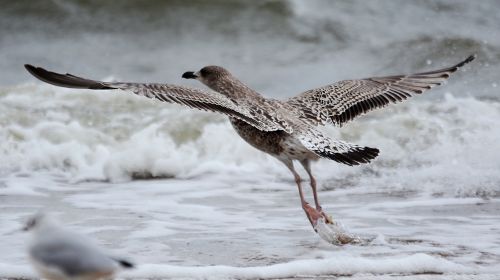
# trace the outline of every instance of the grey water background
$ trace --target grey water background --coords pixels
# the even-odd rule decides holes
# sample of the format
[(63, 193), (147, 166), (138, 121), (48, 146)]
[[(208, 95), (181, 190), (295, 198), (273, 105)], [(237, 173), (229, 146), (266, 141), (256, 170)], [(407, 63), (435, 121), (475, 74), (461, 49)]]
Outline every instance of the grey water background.
[[(500, 1), (198, 1), (0, 1), (0, 236), (2, 240), (0, 266), (7, 264), (0, 276), (30, 277), (25, 251), (25, 237), (13, 232), (33, 212), (46, 206), (66, 223), (143, 264), (158, 264), (158, 274), (150, 274), (154, 269), (143, 268), (130, 277), (157, 278), (176, 274), (165, 264), (207, 266), (214, 265), (263, 266), (284, 262), (284, 278), (307, 272), (290, 261), (312, 260), (311, 270), (326, 268), (320, 261), (330, 260), (328, 275), (349, 275), (354, 272), (395, 274), (446, 273), (497, 273), (500, 261), (499, 219), (500, 195), (500, 105), (499, 101), (500, 45)], [(451, 77), (448, 83), (423, 95), (357, 119), (341, 129), (324, 127), (332, 137), (381, 149), (381, 155), (371, 164), (351, 168), (325, 160), (315, 163), (314, 172), (318, 178), (321, 200), (326, 210), (356, 233), (377, 238), (365, 246), (332, 247), (315, 236), (300, 208), (296, 189), (288, 170), (282, 164), (247, 145), (236, 135), (225, 117), (152, 101), (115, 91), (109, 93), (60, 89), (34, 79), (21, 66), (26, 63), (96, 79), (173, 83), (204, 87), (198, 83), (181, 79), (182, 73), (209, 64), (221, 65), (266, 96), (285, 98), (315, 87), (345, 79), (415, 72), (453, 65), (474, 52), (479, 58)], [(137, 180), (136, 174), (154, 175), (155, 180)], [(191, 276), (193, 267), (176, 267)]]
[(141, 0), (119, 1), (78, 1), (43, 0), (39, 1), (1, 1), (0, 18), (0, 85), (11, 85), (33, 80), (21, 67), (25, 62), (53, 69), (98, 78), (114, 77), (129, 81), (148, 81), (180, 83), (183, 71), (198, 69), (205, 65), (213, 64), (225, 66), (250, 85), (270, 96), (291, 96), (304, 90), (344, 79), (404, 73), (450, 65), (475, 52), (479, 58), (471, 70), (474, 74), (455, 80), (447, 89), (468, 87), (456, 93), (477, 96), (496, 96), (495, 82), (498, 78), (500, 55), (500, 1), (491, 0), (479, 1), (381, 1), (301, 1), (267, 0), (252, 1), (234, 0), (151, 1)]

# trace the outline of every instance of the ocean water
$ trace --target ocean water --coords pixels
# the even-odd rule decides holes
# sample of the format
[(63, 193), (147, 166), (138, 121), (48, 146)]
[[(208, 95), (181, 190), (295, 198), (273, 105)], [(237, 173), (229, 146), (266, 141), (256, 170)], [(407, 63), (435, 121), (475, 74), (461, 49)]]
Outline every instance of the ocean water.
[[(500, 32), (500, 3), (496, 1), (209, 1), (4, 1), (0, 15), (0, 278), (31, 278), (35, 275), (27, 260), (26, 245), (30, 236), (18, 230), (29, 215), (44, 208), (70, 228), (88, 235), (113, 253), (129, 257), (138, 264), (137, 269), (119, 274), (124, 278), (209, 278), (213, 279), (324, 278), (383, 279), (399, 277), (410, 279), (496, 279), (500, 273)], [(324, 127), (329, 136), (380, 149), (380, 156), (371, 164), (351, 168), (324, 159), (313, 164), (323, 208), (348, 230), (365, 240), (359, 245), (332, 246), (313, 232), (300, 206), (297, 190), (290, 172), (277, 160), (252, 148), (238, 137), (225, 117), (141, 98), (124, 92), (63, 89), (44, 84), (29, 75), (21, 65), (29, 63), (58, 71), (105, 80), (165, 82), (203, 87), (195, 81), (181, 80), (181, 74), (211, 64), (222, 65), (267, 97), (285, 99), (306, 90), (344, 79), (396, 74), (435, 69), (457, 63), (473, 52), (479, 57), (450, 78), (447, 84), (402, 103), (363, 116), (341, 128)]]

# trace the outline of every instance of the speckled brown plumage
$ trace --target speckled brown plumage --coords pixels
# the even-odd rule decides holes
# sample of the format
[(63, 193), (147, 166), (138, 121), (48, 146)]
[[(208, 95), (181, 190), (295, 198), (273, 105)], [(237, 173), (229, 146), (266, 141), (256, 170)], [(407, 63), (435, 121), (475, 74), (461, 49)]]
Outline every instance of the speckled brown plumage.
[(277, 156), (284, 151), (284, 147), (281, 146), (281, 143), (286, 136), (286, 133), (283, 131), (263, 131), (251, 125), (246, 122), (236, 118), (231, 118), (230, 120), (232, 125), (239, 135), (248, 143), (254, 147), (262, 151), (272, 155)]
[[(119, 89), (165, 102), (182, 104), (192, 108), (222, 113), (228, 116), (234, 128), (243, 139), (256, 148), (273, 156), (285, 164), (293, 174), (298, 187), (303, 208), (313, 226), (322, 217), (328, 222), (332, 222), (322, 210), (317, 197), (316, 184), (310, 168), (310, 161), (320, 157), (330, 159), (348, 165), (367, 163), (379, 155), (378, 149), (360, 146), (330, 138), (317, 129), (316, 125), (331, 123), (339, 126), (366, 112), (405, 100), (415, 94), (419, 94), (443, 82), (460, 67), (473, 60), (475, 56), (470, 56), (459, 64), (439, 70), (409, 75), (402, 75), (342, 81), (330, 85), (307, 91), (286, 101), (275, 100), (264, 97), (237, 79), (227, 70), (219, 66), (207, 66), (196, 72), (185, 72), (182, 78), (197, 79), (214, 91), (207, 91), (195, 88), (167, 84), (103, 82), (86, 79), (69, 74), (59, 74), (29, 65), (25, 65), (28, 71), (41, 80), (59, 86), (77, 88), (100, 89)], [(305, 200), (302, 191), (300, 178), (292, 165), (295, 160), (300, 162), (310, 177), (316, 208), (312, 209)]]
[(453, 66), (439, 70), (407, 75), (401, 75), (353, 80), (346, 80), (315, 89), (310, 90), (288, 100), (287, 103), (301, 111), (301, 117), (309, 119), (315, 123), (324, 124), (330, 122), (340, 126), (358, 116), (374, 109), (383, 107), (391, 103), (401, 102), (415, 94), (420, 94), (433, 87), (440, 85), (449, 78), (451, 74), (458, 70), (462, 66), (472, 61), (475, 57), (473, 54), (463, 61)]

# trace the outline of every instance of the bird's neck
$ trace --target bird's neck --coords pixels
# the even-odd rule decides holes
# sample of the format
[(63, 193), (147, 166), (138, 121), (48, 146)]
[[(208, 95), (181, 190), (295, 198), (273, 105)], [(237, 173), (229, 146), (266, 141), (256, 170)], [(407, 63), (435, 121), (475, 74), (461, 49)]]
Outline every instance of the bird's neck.
[(243, 83), (235, 78), (230, 79), (226, 79), (217, 81), (211, 84), (210, 86), (213, 90), (218, 92), (224, 95), (233, 100), (243, 100), (249, 98), (264, 98), (260, 94)]

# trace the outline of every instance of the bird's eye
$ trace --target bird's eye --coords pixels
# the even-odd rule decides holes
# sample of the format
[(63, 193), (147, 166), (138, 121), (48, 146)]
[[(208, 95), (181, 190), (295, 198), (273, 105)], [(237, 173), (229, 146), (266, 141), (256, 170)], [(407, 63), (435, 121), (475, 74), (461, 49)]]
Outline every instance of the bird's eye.
[(206, 68), (202, 68), (200, 71), (201, 76), (205, 77), (206, 76), (207, 76), (209, 72)]

